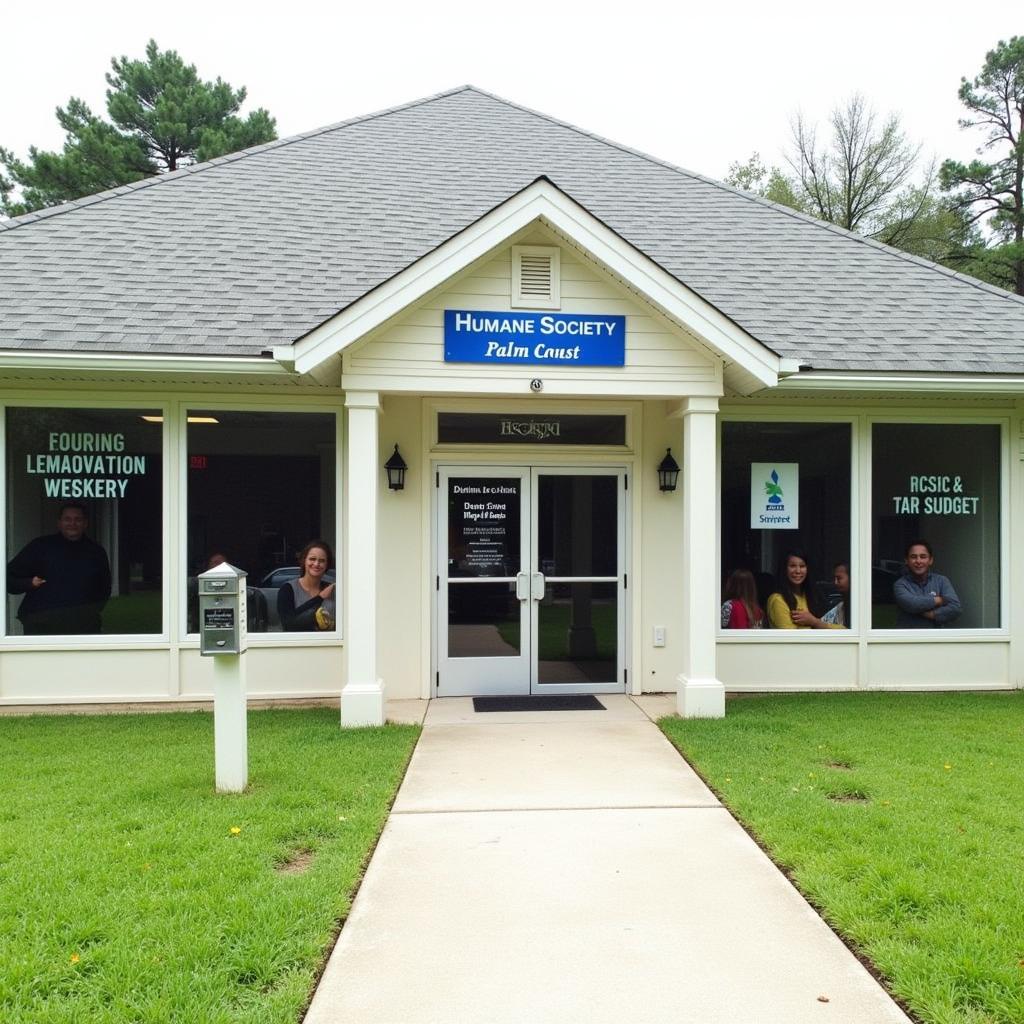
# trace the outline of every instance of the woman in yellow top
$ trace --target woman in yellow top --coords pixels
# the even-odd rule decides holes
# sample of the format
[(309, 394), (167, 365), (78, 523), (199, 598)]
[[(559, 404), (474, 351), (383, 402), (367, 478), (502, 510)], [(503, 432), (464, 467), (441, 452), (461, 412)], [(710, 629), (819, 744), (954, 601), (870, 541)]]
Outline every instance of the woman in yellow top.
[(799, 552), (792, 551), (785, 554), (778, 577), (777, 590), (769, 596), (766, 609), (771, 628), (782, 629), (827, 629), (844, 627), (824, 621), (813, 612), (805, 585), (809, 574), (806, 558)]

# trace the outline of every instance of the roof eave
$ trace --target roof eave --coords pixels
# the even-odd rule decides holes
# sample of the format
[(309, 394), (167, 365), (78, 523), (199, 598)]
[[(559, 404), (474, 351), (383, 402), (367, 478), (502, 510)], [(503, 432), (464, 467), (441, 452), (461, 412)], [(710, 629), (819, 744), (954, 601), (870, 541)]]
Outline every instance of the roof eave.
[(133, 353), (103, 353), (55, 352), (35, 350), (0, 350), (0, 368), (13, 370), (22, 369), (42, 369), (110, 372), (115, 371), (180, 374), (191, 373), (236, 375), (240, 374), (279, 377), (295, 376), (295, 371), (282, 362), (270, 357), (234, 356), (197, 356)]
[(833, 392), (839, 390), (857, 390), (867, 392), (884, 392), (899, 391), (917, 393), (953, 392), (995, 394), (1001, 393), (1012, 394), (1024, 393), (1024, 374), (1002, 373), (985, 374), (945, 373), (941, 372), (929, 373), (893, 371), (846, 371), (806, 370), (782, 379), (776, 391), (782, 393)]

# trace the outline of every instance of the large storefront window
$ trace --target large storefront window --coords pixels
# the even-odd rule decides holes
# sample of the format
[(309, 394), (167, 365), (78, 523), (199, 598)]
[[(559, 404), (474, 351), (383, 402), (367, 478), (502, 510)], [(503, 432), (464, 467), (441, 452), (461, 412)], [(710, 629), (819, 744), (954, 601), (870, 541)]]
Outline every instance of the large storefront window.
[[(296, 583), (306, 570), (298, 564), (301, 552), (312, 540), (324, 541), (333, 555), (335, 547), (335, 419), (334, 414), (205, 410), (188, 411), (187, 438), (188, 478), (188, 633), (197, 632), (196, 574), (223, 560), (247, 571), (249, 632), (335, 631), (337, 607), (329, 588), (336, 578), (333, 563), (319, 579), (319, 585), (332, 598), (315, 607), (307, 603), (315, 600)], [(286, 600), (284, 622), (280, 614), (282, 588), (289, 589), (290, 607)]]
[[(958, 424), (890, 424), (873, 425), (872, 623), (875, 628), (996, 628), (1000, 626), (1000, 429), (998, 425)], [(908, 566), (908, 547), (915, 541), (925, 541), (924, 549), (917, 552), (919, 564)]]
[(844, 423), (725, 422), (722, 426), (722, 627), (726, 629), (770, 628), (807, 630), (848, 627), (856, 621), (849, 592), (851, 451), (851, 425)]
[(159, 410), (11, 408), (6, 413), (7, 635), (39, 635), (156, 634), (162, 632), (162, 417)]

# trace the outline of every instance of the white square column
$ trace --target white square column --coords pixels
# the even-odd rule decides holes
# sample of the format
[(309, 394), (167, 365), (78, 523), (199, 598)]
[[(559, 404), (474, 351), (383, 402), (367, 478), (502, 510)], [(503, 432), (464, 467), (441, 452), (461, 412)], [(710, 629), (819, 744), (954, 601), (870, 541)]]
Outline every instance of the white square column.
[(346, 438), (347, 461), (345, 543), (344, 641), (347, 654), (347, 679), (341, 695), (341, 726), (383, 725), (384, 720), (384, 687), (377, 675), (377, 537), (379, 480), (382, 470), (379, 457), (378, 422), (382, 406), (377, 392), (348, 392), (344, 401), (348, 412)]
[(683, 420), (683, 459), (682, 472), (683, 510), (683, 571), (681, 583), (683, 590), (683, 670), (677, 679), (677, 711), (683, 717), (725, 717), (725, 687), (717, 678), (716, 642), (719, 613), (717, 602), (717, 467), (716, 463), (718, 398), (695, 397), (685, 400), (679, 411)]

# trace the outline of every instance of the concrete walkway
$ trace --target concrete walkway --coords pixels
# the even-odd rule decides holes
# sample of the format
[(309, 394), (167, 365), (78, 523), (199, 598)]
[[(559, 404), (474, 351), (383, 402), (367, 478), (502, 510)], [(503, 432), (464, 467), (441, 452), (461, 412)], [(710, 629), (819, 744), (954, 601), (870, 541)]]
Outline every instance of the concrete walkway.
[(905, 1016), (706, 788), (641, 709), (665, 713), (655, 702), (602, 696), (606, 711), (541, 713), (475, 714), (468, 698), (431, 702), (423, 734), (375, 854), (305, 1020), (307, 1024), (542, 1024), (549, 1021), (594, 1024), (867, 1024), (908, 1021)]

